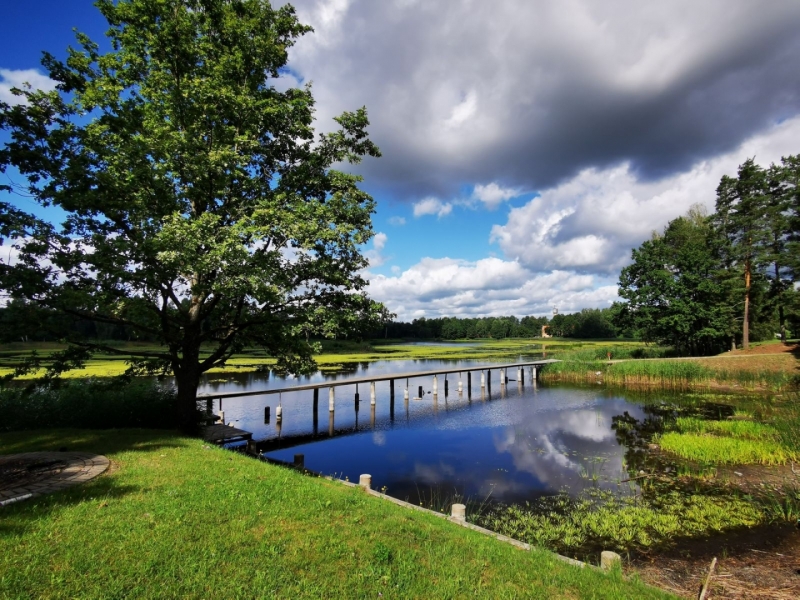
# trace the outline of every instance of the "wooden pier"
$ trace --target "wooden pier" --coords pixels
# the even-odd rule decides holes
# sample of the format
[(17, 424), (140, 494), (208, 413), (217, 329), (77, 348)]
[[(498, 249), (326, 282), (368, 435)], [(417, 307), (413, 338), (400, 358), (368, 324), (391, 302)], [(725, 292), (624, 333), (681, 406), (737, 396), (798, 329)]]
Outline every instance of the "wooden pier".
[[(202, 428), (203, 438), (207, 441), (220, 444), (238, 441), (250, 441), (253, 434), (224, 424), (223, 400), (231, 398), (270, 395), (308, 391), (313, 391), (312, 412), (315, 435), (318, 431), (320, 390), (328, 389), (329, 436), (333, 434), (336, 399), (334, 390), (338, 387), (355, 386), (354, 400), (357, 412), (360, 399), (358, 384), (369, 384), (369, 400), (373, 422), (377, 397), (375, 382), (389, 381), (389, 396), (390, 418), (394, 420), (395, 402), (395, 381), (403, 381), (402, 398), (406, 404), (412, 397), (410, 379), (431, 378), (432, 390), (425, 391), (422, 385), (417, 385), (413, 400), (420, 400), (427, 394), (432, 394), (434, 406), (440, 394), (446, 399), (452, 392), (472, 398), (473, 386), (472, 373), (480, 373), (479, 389), (482, 397), (485, 392), (492, 396), (492, 370), (499, 374), (500, 396), (505, 397), (507, 383), (513, 381), (521, 389), (525, 386), (526, 370), (529, 371), (530, 383), (535, 387), (539, 371), (547, 365), (559, 361), (552, 359), (541, 359), (532, 361), (506, 364), (494, 363), (480, 366), (466, 365), (455, 365), (451, 368), (370, 376), (337, 380), (279, 388), (238, 392), (204, 394), (197, 397), (198, 404), (203, 405), (208, 424), (218, 417), (223, 424), (209, 424)], [(282, 421), (282, 406), (279, 402), (275, 410), (275, 421), (279, 429)], [(269, 423), (271, 419), (270, 406), (264, 406), (264, 424)], [(453, 381), (455, 389), (451, 389), (447, 377), (458, 374)], [(444, 375), (442, 390), (437, 378)], [(220, 412), (215, 418), (214, 412), (215, 408)], [(219, 401), (216, 408), (213, 400)]]
[(253, 433), (235, 428), (231, 426), (222, 424), (215, 424), (201, 427), (201, 434), (203, 439), (207, 442), (218, 444), (222, 444), (234, 442), (251, 440)]

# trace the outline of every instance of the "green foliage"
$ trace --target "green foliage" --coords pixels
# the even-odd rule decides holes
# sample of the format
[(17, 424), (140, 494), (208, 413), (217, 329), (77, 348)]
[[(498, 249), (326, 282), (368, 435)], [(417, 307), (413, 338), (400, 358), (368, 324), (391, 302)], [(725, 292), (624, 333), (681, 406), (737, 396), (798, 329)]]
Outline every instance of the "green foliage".
[(742, 439), (722, 436), (669, 432), (662, 435), (658, 440), (662, 449), (689, 460), (704, 463), (727, 464), (764, 464), (768, 465), (785, 464), (797, 458), (796, 453), (787, 450), (779, 443), (767, 440)]
[(740, 166), (736, 177), (723, 176), (718, 188), (715, 214), (707, 217), (696, 207), (687, 216), (670, 221), (662, 235), (656, 234), (632, 252), (633, 264), (623, 269), (620, 276), (620, 295), (627, 301), (615, 315), (616, 327), (638, 329), (645, 339), (671, 345), (684, 354), (712, 354), (728, 348), (739, 339), (746, 348), (752, 340), (771, 339), (777, 331), (786, 341), (788, 324), (797, 325), (800, 294), (793, 284), (800, 279), (796, 250), (800, 234), (798, 191), (800, 159), (790, 156), (764, 170), (750, 158)]
[(569, 555), (583, 555), (609, 549), (624, 553), (666, 548), (674, 545), (682, 538), (704, 537), (711, 533), (759, 524), (767, 519), (762, 510), (747, 499), (734, 496), (709, 496), (698, 494), (685, 495), (675, 491), (661, 494), (654, 499), (635, 497), (618, 497), (609, 492), (591, 490), (577, 499), (565, 495), (543, 498), (537, 502), (499, 508), (479, 518), (478, 524), (513, 538)]
[(719, 274), (721, 267), (720, 250), (721, 238), (700, 210), (694, 210), (686, 217), (681, 217), (670, 222), (662, 235), (656, 235), (633, 251), (633, 263), (623, 269), (620, 275), (620, 295), (628, 302), (617, 315), (618, 324), (632, 326), (642, 332), (645, 339), (674, 347), (679, 353), (694, 354), (714, 354), (729, 346), (732, 333), (733, 312), (726, 301), (729, 295), (729, 287)]
[[(331, 337), (374, 325), (387, 313), (366, 296), (361, 271), (368, 263), (358, 250), (372, 235), (373, 199), (357, 187), (361, 178), (331, 167), (380, 154), (365, 132), (368, 122), (365, 108), (337, 117), (338, 131), (316, 136), (313, 127), (314, 101), (309, 87), (279, 91), (274, 85), (295, 41), (311, 29), (299, 23), (290, 4), (277, 9), (260, 0), (99, 0), (97, 6), (109, 24), (110, 52), (104, 55), (86, 35), (79, 34), (64, 63), (46, 53), (42, 64), (58, 86), (54, 91), (16, 90), (24, 101), (12, 107), (0, 102), (0, 126), (10, 140), (0, 152), (0, 173), (14, 167), (28, 180), (24, 192), (42, 206), (55, 205), (68, 214), (59, 227), (2, 202), (0, 206), (0, 237), (10, 238), (21, 250), (14, 264), (0, 263), (0, 286), (13, 296), (79, 319), (119, 327), (161, 344), (157, 351), (139, 352), (133, 372), (173, 371), (185, 428), (191, 428), (192, 404), (200, 374), (224, 363), (236, 350), (253, 345), (265, 348), (284, 367), (296, 372), (312, 368), (310, 334)], [(71, 342), (113, 353), (114, 347), (70, 333)], [(198, 356), (202, 344), (214, 346), (206, 357)]]
[(689, 417), (679, 417), (674, 424), (675, 431), (664, 433), (658, 441), (664, 450), (693, 461), (704, 463), (729, 464), (786, 464), (790, 461), (797, 460), (800, 453), (782, 443), (780, 431), (773, 426), (749, 420), (706, 420)]
[(89, 379), (67, 381), (60, 384), (38, 385), (32, 388), (0, 388), (0, 431), (65, 427), (98, 429), (121, 428), (173, 428), (177, 426), (177, 417), (175, 409), (175, 390), (170, 386), (146, 380), (135, 380), (128, 383), (116, 380), (104, 380)]

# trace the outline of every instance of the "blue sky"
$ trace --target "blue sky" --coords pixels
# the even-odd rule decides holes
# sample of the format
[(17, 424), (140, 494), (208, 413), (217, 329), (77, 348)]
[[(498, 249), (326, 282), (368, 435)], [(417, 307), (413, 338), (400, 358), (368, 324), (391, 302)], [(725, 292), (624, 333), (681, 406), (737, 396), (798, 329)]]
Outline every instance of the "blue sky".
[[(618, 0), (599, 3), (588, 0), (507, 0), (495, 3), (443, 0), (433, 3), (414, 0), (298, 0), (299, 17), (316, 28), (290, 51), (289, 69), (278, 85), (313, 81), (319, 130), (331, 130), (336, 114), (365, 105), (370, 113), (372, 139), (381, 147), (383, 158), (366, 160), (358, 169), (378, 204), (374, 241), (368, 245), (370, 293), (405, 320), (417, 317), (549, 314), (555, 304), (561, 312), (606, 306), (616, 299), (616, 279), (634, 247), (697, 202), (712, 210), (717, 182), (751, 155), (764, 165), (800, 150), (800, 75), (795, 66), (800, 50), (800, 3), (727, 0), (645, 2)], [(89, 0), (29, 0), (0, 6), (5, 31), (0, 40), (0, 99), (9, 100), (8, 88), (23, 81), (46, 87), (47, 79), (39, 64), (43, 49), (62, 57), (76, 27), (103, 45), (104, 21)], [(32, 209), (31, 201), (15, 198), (21, 208)]]

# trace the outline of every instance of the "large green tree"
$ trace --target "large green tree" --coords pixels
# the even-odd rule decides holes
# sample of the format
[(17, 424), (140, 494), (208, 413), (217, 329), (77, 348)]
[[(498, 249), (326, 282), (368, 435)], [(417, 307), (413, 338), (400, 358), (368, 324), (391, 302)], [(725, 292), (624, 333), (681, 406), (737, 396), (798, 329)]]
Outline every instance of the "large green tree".
[(699, 207), (695, 207), (685, 216), (671, 221), (662, 234), (656, 234), (632, 252), (633, 263), (622, 269), (619, 281), (619, 295), (628, 302), (617, 313), (618, 325), (637, 328), (646, 340), (671, 345), (680, 353), (709, 354), (723, 350), (732, 340), (733, 311), (730, 286), (722, 273), (721, 248), (725, 242)]
[[(196, 392), (202, 373), (221, 364), (244, 345), (260, 344), (287, 368), (298, 372), (311, 364), (310, 334), (333, 336), (373, 322), (383, 308), (366, 297), (359, 271), (368, 264), (358, 249), (372, 236), (373, 200), (357, 186), (361, 178), (333, 167), (380, 153), (366, 135), (366, 109), (340, 115), (335, 132), (318, 136), (313, 130), (314, 104), (310, 87), (281, 91), (274, 84), (297, 37), (309, 32), (288, 4), (276, 10), (263, 0), (100, 0), (95, 4), (109, 23), (110, 52), (100, 53), (99, 46), (80, 33), (64, 62), (46, 53), (42, 64), (58, 86), (55, 91), (17, 90), (21, 103), (0, 106), (0, 125), (10, 140), (0, 152), (0, 172), (14, 166), (26, 179), (23, 192), (43, 206), (55, 205), (68, 213), (60, 226), (26, 213), (5, 201), (0, 207), (0, 235), (19, 247), (19, 258), (0, 264), (0, 287), (12, 296), (83, 319), (121, 326), (160, 341), (162, 347), (138, 353), (138, 368), (170, 370), (176, 378), (180, 424), (189, 432), (196, 426)], [(97, 341), (71, 340), (88, 351), (102, 347)]]
[(724, 247), (726, 258), (726, 267), (732, 272), (738, 272), (741, 279), (743, 316), (742, 321), (742, 345), (746, 350), (749, 346), (752, 315), (751, 308), (751, 297), (754, 275), (764, 263), (768, 261), (768, 249), (771, 239), (767, 217), (770, 213), (771, 199), (766, 171), (755, 163), (753, 159), (749, 159), (739, 166), (737, 177), (723, 176), (717, 190), (716, 212), (714, 216), (718, 228), (728, 242)]

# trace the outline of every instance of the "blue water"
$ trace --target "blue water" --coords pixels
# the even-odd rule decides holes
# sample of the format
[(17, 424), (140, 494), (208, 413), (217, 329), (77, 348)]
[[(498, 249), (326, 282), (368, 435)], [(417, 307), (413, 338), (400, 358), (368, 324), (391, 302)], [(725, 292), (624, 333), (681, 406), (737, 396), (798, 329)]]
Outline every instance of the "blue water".
[[(336, 388), (336, 410), (329, 414), (327, 389), (321, 390), (316, 421), (313, 414), (312, 391), (223, 400), (225, 419), (238, 427), (253, 432), (266, 456), (291, 463), (295, 454), (304, 454), (306, 469), (356, 481), (362, 473), (372, 474), (373, 487), (400, 498), (415, 501), (436, 491), (440, 496), (457, 494), (479, 500), (521, 502), (564, 490), (574, 495), (591, 486), (624, 491), (629, 485), (618, 483), (629, 476), (624, 466), (626, 450), (611, 427), (613, 418), (626, 412), (641, 421), (646, 415), (641, 405), (603, 389), (532, 385), (527, 373), (524, 386), (513, 380), (505, 388), (499, 385), (498, 372), (494, 370), (491, 394), (480, 389), (480, 373), (473, 373), (471, 395), (466, 392), (466, 373), (462, 377), (464, 393), (457, 393), (458, 374), (449, 376), (449, 396), (443, 395), (443, 376), (439, 376), (439, 397), (428, 394), (415, 401), (418, 385), (431, 390), (430, 376), (409, 381), (411, 400), (403, 401), (404, 380), (395, 380), (395, 403), (390, 402), (388, 382), (377, 382), (376, 406), (370, 407), (369, 386), (359, 385), (360, 403), (354, 403), (355, 385)], [(318, 374), (312, 377), (289, 381), (273, 377), (243, 376), (224, 382), (209, 383), (201, 392), (265, 389), (325, 380), (329, 376)], [(337, 380), (368, 375), (446, 368), (444, 361), (383, 361), (337, 376)], [(277, 423), (274, 412), (280, 401), (283, 411), (283, 419)], [(264, 406), (271, 407), (271, 422), (264, 423)], [(507, 375), (516, 379), (516, 371)]]

